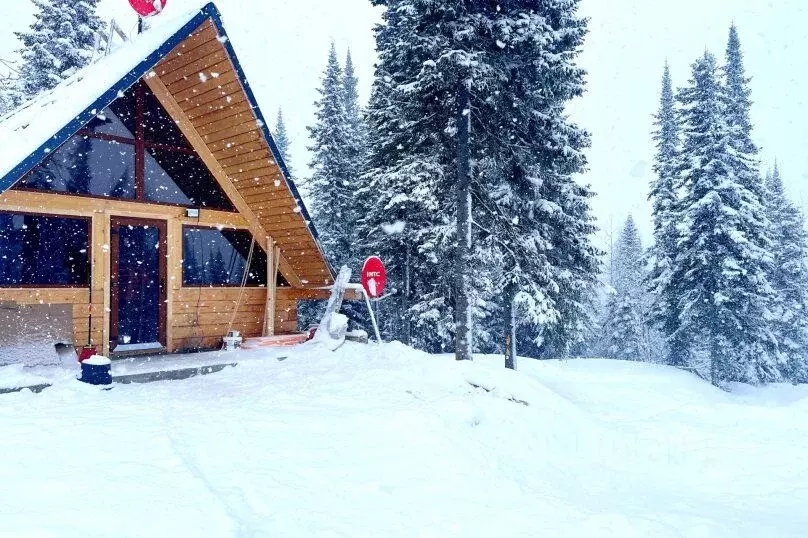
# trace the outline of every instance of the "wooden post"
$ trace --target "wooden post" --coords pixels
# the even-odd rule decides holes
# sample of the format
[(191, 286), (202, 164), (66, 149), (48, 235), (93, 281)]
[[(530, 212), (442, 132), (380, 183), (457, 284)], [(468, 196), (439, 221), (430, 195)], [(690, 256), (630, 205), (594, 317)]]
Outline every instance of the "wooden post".
[(275, 336), (275, 321), (277, 297), (277, 281), (280, 258), (280, 251), (272, 237), (267, 236), (267, 297), (265, 309), (264, 327), (263, 336)]

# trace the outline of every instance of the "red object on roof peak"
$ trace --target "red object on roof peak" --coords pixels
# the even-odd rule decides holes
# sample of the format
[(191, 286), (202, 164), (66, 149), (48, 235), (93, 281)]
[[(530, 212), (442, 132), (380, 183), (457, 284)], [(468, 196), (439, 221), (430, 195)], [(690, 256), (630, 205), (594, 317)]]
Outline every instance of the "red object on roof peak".
[(131, 6), (141, 17), (147, 17), (159, 14), (164, 8), (168, 0), (128, 0)]

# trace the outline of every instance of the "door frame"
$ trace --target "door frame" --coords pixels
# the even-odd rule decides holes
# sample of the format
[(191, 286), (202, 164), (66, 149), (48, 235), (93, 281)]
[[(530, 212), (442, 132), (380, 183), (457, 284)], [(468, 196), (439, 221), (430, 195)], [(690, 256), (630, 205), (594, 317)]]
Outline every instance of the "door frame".
[(130, 217), (110, 216), (110, 322), (109, 333), (110, 352), (114, 353), (118, 345), (119, 325), (118, 282), (117, 284), (119, 265), (119, 235), (116, 230), (121, 226), (152, 227), (157, 229), (160, 236), (158, 254), (159, 295), (158, 316), (158, 343), (167, 349), (167, 249), (168, 245), (167, 228), (167, 220)]

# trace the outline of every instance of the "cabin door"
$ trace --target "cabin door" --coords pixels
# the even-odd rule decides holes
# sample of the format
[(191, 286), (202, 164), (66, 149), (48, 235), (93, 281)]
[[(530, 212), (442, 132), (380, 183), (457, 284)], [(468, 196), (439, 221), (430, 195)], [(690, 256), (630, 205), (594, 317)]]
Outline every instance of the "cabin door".
[(113, 352), (122, 353), (163, 349), (166, 343), (166, 222), (126, 218), (112, 218), (111, 223), (111, 307), (110, 348)]

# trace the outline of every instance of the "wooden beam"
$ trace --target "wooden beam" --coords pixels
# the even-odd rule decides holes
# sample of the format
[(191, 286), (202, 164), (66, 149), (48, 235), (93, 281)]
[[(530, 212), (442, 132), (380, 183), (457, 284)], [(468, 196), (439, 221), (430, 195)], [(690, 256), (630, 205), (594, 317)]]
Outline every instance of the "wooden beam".
[[(265, 230), (258, 219), (232, 182), (202, 137), (197, 131), (192, 122), (158, 76), (147, 76), (143, 78), (146, 83), (189, 141), (237, 209), (248, 221), (251, 233), (258, 243), (268, 252), (266, 238), (270, 235)], [(299, 277), (285, 260), (281, 260), (280, 268), (288, 282), (303, 286)]]
[(268, 245), (267, 256), (268, 263), (267, 274), (268, 281), (267, 298), (266, 306), (264, 314), (264, 327), (263, 336), (274, 336), (276, 331), (275, 324), (277, 293), (277, 281), (280, 257), (280, 250), (276, 245), (272, 238), (268, 236), (267, 241)]
[[(301, 300), (328, 300), (332, 294), (330, 288), (279, 288), (277, 292), (278, 301)], [(355, 291), (348, 289), (345, 293), (344, 299), (350, 301), (364, 301), (362, 295)]]

